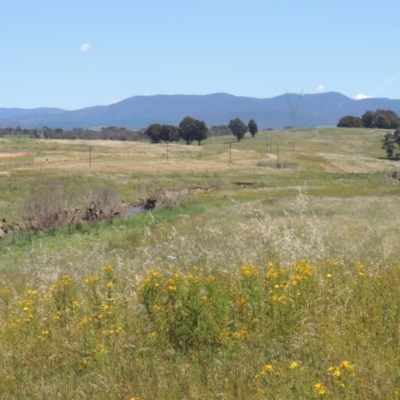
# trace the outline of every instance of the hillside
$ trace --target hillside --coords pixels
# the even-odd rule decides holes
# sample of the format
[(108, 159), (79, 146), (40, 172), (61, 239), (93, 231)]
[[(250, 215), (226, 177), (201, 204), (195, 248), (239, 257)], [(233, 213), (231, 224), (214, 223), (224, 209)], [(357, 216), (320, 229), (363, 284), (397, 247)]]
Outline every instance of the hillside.
[[(130, 128), (143, 128), (152, 123), (178, 124), (187, 115), (206, 121), (208, 126), (226, 124), (233, 118), (239, 117), (245, 121), (255, 118), (260, 128), (270, 128), (279, 129), (292, 124), (287, 95), (264, 99), (234, 96), (226, 93), (218, 93), (208, 95), (170, 95), (136, 96), (129, 98), (108, 106), (95, 106), (72, 111), (67, 111), (59, 109), (38, 109), (34, 110), (10, 109), (0, 109), (0, 126), (11, 126), (34, 127), (38, 125), (37, 114), (42, 115), (46, 114), (44, 123), (47, 127), (69, 129), (75, 127), (90, 128), (96, 126), (122, 126)], [(382, 99), (374, 99), (354, 100), (335, 92), (318, 94), (308, 94), (303, 96), (300, 102), (298, 110), (298, 127), (335, 126), (340, 118), (348, 114), (360, 116), (367, 110), (386, 109), (391, 109), (400, 114), (400, 100)], [(290, 94), (291, 104), (296, 105), (298, 101), (298, 95)]]

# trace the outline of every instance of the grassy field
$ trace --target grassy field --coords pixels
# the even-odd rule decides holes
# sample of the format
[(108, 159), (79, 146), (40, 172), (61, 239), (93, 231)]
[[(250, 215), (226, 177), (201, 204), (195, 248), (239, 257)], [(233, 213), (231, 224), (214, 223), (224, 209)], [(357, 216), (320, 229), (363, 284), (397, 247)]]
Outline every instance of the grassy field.
[[(392, 177), (399, 164), (387, 160), (381, 146), (382, 130), (322, 128), (261, 132), (238, 143), (228, 137), (214, 138), (195, 146), (103, 141), (56, 141), (0, 138), (0, 215), (10, 227), (23, 226), (21, 204), (51, 182), (60, 182), (74, 201), (99, 187), (113, 188), (128, 205), (157, 192), (175, 193), (171, 202), (152, 211), (106, 221), (77, 224), (35, 232), (19, 231), (0, 240), (0, 398), (17, 399), (27, 395), (32, 398), (155, 399), (293, 399), (305, 398), (360, 399), (400, 399), (399, 305), (400, 262), (399, 251), (400, 218), (396, 212), (400, 182)], [(278, 163), (296, 165), (296, 169), (279, 169), (266, 166)], [(204, 188), (192, 194), (186, 188)]]

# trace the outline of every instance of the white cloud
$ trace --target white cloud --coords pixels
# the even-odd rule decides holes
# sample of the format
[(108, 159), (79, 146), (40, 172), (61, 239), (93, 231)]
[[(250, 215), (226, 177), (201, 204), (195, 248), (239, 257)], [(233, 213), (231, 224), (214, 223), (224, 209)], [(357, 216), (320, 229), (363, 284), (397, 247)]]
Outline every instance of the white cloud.
[(365, 94), (358, 94), (353, 98), (356, 100), (360, 100), (370, 98), (371, 98), (373, 97)]
[(325, 92), (325, 88), (323, 84), (322, 86), (321, 84), (317, 86), (314, 91), (316, 92), (314, 93), (321, 93)]
[(122, 100), (104, 100), (104, 104), (107, 105), (105, 106), (115, 104), (121, 101)]
[(85, 43), (80, 46), (80, 51), (83, 53), (87, 53), (91, 51), (92, 49), (92, 45), (89, 43)]

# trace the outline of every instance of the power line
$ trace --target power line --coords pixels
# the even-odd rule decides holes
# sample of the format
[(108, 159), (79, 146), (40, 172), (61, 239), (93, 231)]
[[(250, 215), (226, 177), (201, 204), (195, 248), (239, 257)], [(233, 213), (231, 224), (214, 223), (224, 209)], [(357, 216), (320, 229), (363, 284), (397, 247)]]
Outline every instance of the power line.
[(289, 125), (293, 127), (298, 127), (298, 110), (300, 102), (302, 98), (303, 93), (303, 89), (300, 94), (295, 94), (293, 95), (298, 96), (297, 101), (297, 103), (292, 102), (290, 98), (290, 94), (286, 89), (286, 94), (288, 103), (290, 110), (290, 121)]

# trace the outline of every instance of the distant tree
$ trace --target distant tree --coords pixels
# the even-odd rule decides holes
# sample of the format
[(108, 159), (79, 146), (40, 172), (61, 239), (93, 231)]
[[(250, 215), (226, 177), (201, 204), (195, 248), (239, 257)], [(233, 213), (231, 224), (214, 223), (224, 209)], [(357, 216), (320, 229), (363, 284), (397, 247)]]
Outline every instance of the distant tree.
[(244, 136), (248, 129), (246, 125), (238, 118), (234, 119), (231, 119), (228, 125), (233, 134), (237, 139), (239, 142)]
[(362, 121), (360, 118), (352, 116), (349, 115), (349, 116), (342, 117), (339, 121), (337, 125), (337, 127), (352, 128), (361, 128), (364, 126)]
[(151, 143), (159, 143), (161, 140), (161, 125), (159, 124), (152, 124), (150, 125), (149, 125), (144, 134), (150, 139)]
[(179, 128), (175, 126), (171, 125), (162, 125), (160, 131), (160, 138), (162, 141), (169, 142), (178, 142), (180, 139)]
[(387, 132), (382, 140), (382, 148), (385, 149), (388, 158), (391, 159), (393, 156), (394, 151), (396, 147), (395, 144), (395, 140), (392, 133), (388, 132), (388, 134)]
[(391, 121), (387, 116), (386, 114), (382, 113), (375, 113), (374, 118), (374, 122), (376, 127), (380, 129), (390, 129), (391, 127)]
[(362, 118), (361, 119), (365, 128), (373, 128), (375, 127), (374, 118), (374, 112), (372, 111), (366, 111), (362, 116)]
[(248, 129), (253, 139), (255, 135), (256, 135), (258, 131), (258, 127), (254, 119), (251, 119), (248, 124)]
[(180, 136), (188, 145), (193, 141), (197, 141), (200, 146), (203, 140), (207, 139), (208, 135), (208, 129), (204, 121), (197, 120), (189, 116), (187, 116), (180, 122), (179, 127)]
[(393, 132), (395, 133), (389, 133), (391, 132), (386, 133), (383, 139), (382, 140), (382, 147), (386, 152), (389, 159), (393, 158), (394, 150), (397, 149), (395, 148), (400, 149), (400, 128), (398, 128)]
[(379, 109), (375, 111), (374, 116), (374, 123), (375, 127), (382, 129), (397, 129), (400, 125), (400, 119), (399, 117), (394, 111), (390, 110), (385, 110)]

